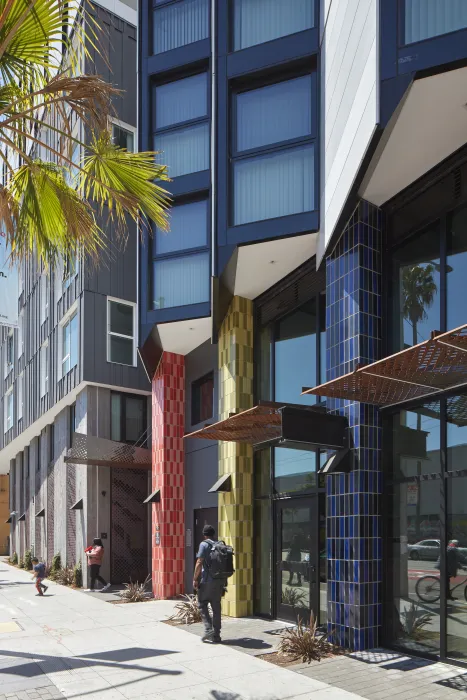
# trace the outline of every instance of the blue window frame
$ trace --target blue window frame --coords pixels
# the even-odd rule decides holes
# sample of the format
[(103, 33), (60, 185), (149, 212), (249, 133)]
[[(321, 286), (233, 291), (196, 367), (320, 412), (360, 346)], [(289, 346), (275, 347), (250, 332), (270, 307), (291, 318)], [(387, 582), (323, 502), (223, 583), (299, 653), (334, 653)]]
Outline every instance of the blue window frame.
[(231, 218), (234, 226), (311, 211), (315, 210), (316, 190), (314, 140), (316, 133), (316, 73), (306, 73), (281, 81), (242, 91), (234, 95), (233, 163), (232, 168), (233, 202)]
[(315, 0), (233, 0), (233, 27), (234, 31), (233, 42), (234, 50), (240, 50), (315, 27)]
[(158, 160), (168, 166), (168, 173), (172, 178), (209, 169), (210, 149), (208, 75), (204, 72), (174, 81), (155, 86), (153, 94), (153, 115), (154, 149), (160, 153)]
[(209, 0), (179, 0), (172, 2), (165, 0), (155, 0), (155, 7), (153, 11), (153, 54), (160, 54), (205, 39), (209, 37)]

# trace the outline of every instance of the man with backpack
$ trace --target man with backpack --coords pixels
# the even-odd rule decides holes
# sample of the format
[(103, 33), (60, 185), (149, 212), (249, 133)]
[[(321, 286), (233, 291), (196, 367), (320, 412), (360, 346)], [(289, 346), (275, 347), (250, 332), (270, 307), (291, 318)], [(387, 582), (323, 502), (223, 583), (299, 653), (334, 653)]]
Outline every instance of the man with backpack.
[[(225, 592), (228, 578), (234, 574), (233, 559), (233, 549), (222, 542), (214, 542), (215, 529), (210, 525), (205, 525), (203, 529), (203, 540), (200, 544), (193, 579), (193, 588), (198, 598), (198, 605), (205, 627), (205, 632), (202, 638), (203, 642), (210, 641), (214, 643), (221, 643), (221, 600)], [(208, 603), (212, 609), (212, 619), (208, 609)]]

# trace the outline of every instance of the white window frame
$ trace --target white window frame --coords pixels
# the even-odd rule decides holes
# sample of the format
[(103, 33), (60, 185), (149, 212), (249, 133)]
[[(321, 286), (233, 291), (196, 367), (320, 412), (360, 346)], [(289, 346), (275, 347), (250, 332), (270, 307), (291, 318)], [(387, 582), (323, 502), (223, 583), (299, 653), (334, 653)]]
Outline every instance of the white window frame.
[(4, 433), (6, 433), (13, 427), (14, 421), (14, 404), (13, 387), (4, 396), (5, 405), (4, 412)]
[(23, 416), (23, 390), (24, 376), (22, 372), (18, 377), (17, 382), (17, 421), (21, 420)]
[(17, 354), (18, 359), (21, 357), (24, 351), (24, 331), (23, 327), (24, 323), (24, 314), (25, 313), (21, 312), (18, 318), (18, 333), (17, 337), (18, 341)]
[(41, 312), (40, 317), (40, 323), (41, 325), (47, 320), (48, 316), (49, 299), (50, 287), (50, 279), (44, 271), (41, 276), (40, 291), (41, 298), (40, 301), (40, 308)]
[[(12, 369), (14, 364), (14, 345), (13, 328), (10, 328), (6, 337), (5, 342), (5, 372), (4, 376), (6, 378)], [(9, 349), (11, 346), (11, 356)]]
[[(62, 378), (66, 376), (79, 362), (79, 320), (77, 307), (73, 307), (73, 311), (65, 316), (61, 323), (60, 346), (60, 368), (59, 377)], [(66, 328), (69, 327), (72, 321), (76, 316), (77, 322), (78, 334), (77, 338), (78, 342), (78, 346), (76, 350), (77, 361), (75, 365), (71, 366), (71, 337), (70, 340), (70, 350), (67, 355), (63, 356), (64, 344)], [(70, 361), (70, 367), (64, 372), (64, 368), (66, 361)]]
[[(107, 362), (129, 367), (130, 366), (137, 367), (137, 305), (133, 302), (108, 296), (107, 301)], [(112, 332), (110, 328), (110, 304), (113, 302), (133, 307), (133, 336), (130, 336)], [(133, 362), (131, 365), (115, 362), (110, 359), (110, 338), (113, 336), (133, 340)]]
[(47, 341), (41, 346), (39, 355), (40, 375), (40, 397), (41, 399), (48, 394), (49, 386), (49, 354), (48, 350), (49, 346), (48, 341)]
[(127, 123), (116, 118), (111, 118), (110, 120), (112, 127), (112, 142), (113, 140), (113, 127), (114, 125), (133, 134), (134, 144), (133, 152), (135, 153), (138, 152), (137, 127), (131, 125)]

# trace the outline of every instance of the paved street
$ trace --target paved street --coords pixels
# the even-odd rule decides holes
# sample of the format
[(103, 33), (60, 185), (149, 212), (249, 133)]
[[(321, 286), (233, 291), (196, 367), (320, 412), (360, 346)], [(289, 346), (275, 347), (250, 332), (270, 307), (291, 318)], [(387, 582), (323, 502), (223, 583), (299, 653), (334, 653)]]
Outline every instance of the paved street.
[(378, 651), (351, 655), (308, 665), (298, 664), (291, 670), (277, 667), (253, 656), (274, 650), (282, 623), (247, 619), (225, 619), (223, 645), (215, 646), (200, 643), (200, 625), (179, 629), (161, 622), (172, 612), (173, 602), (161, 601), (130, 605), (112, 605), (100, 594), (91, 595), (52, 584), (43, 600), (36, 597), (31, 575), (1, 563), (0, 570), (0, 699), (22, 700), (62, 698), (111, 700), (136, 698), (142, 700), (379, 700), (394, 696), (399, 700), (445, 700), (466, 698), (467, 678), (459, 668), (410, 658), (390, 652)]

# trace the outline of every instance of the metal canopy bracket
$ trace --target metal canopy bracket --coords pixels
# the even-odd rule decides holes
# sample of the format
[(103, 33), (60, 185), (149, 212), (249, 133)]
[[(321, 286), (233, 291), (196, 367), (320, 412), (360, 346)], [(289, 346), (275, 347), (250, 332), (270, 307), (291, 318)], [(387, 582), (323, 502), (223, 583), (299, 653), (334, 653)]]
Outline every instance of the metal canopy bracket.
[(45, 508), (43, 508), (37, 513), (36, 513), (35, 517), (45, 517)]
[(75, 432), (73, 435), (72, 446), (69, 450), (64, 460), (67, 463), (124, 468), (141, 469), (150, 470), (152, 465), (152, 459), (151, 450), (98, 437)]
[(442, 392), (467, 386), (467, 324), (445, 333), (433, 332), (430, 339), (371, 364), (357, 368), (353, 372), (310, 389), (305, 389), (302, 393), (373, 404), (382, 407), (397, 405), (411, 400), (428, 397), (433, 397)]
[(184, 438), (192, 438), (244, 443), (254, 445), (267, 444), (280, 444), (285, 446), (289, 443), (301, 444), (303, 449), (312, 448), (340, 449), (346, 446), (347, 442), (346, 428), (349, 426), (345, 417), (328, 414), (322, 407), (268, 402), (260, 402), (257, 406), (228, 417), (228, 418), (188, 434)]
[(26, 519), (26, 513), (23, 513), (18, 520), (18, 522), (24, 522)]
[(161, 498), (161, 496), (160, 489), (155, 489), (143, 502), (143, 504), (146, 504), (160, 502)]
[(79, 499), (78, 501), (73, 504), (70, 508), (70, 510), (83, 510), (84, 506), (83, 499)]
[(5, 524), (10, 524), (12, 523), (12, 519), (13, 519), (11, 515), (7, 520), (6, 522), (5, 520)]
[(232, 486), (231, 474), (226, 474), (216, 481), (214, 485), (209, 489), (208, 493), (231, 492)]

